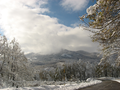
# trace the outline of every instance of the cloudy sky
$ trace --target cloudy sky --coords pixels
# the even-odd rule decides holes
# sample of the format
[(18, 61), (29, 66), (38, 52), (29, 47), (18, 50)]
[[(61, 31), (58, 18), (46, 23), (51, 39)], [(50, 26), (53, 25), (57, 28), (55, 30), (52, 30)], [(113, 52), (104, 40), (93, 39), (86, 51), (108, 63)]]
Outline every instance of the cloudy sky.
[(90, 38), (90, 34), (88, 31), (82, 30), (84, 29), (78, 25), (83, 23), (79, 20), (79, 16), (80, 16), (86, 13), (86, 8), (87, 8), (95, 3), (91, 1), (93, 0), (0, 0), (0, 33), (4, 35), (10, 40), (14, 38), (15, 37), (19, 43), (22, 49), (25, 53), (34, 52), (34, 53), (49, 54), (58, 52), (62, 49), (72, 50), (76, 51), (77, 50), (83, 50), (91, 52), (97, 51), (98, 50), (97, 46), (98, 47), (97, 43), (93, 43)]

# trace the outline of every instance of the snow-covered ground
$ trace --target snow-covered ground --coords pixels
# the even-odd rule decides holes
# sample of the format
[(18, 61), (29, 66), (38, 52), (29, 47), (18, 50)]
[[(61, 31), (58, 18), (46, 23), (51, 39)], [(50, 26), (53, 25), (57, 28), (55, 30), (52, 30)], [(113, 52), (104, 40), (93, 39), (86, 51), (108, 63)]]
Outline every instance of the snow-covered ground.
[(120, 77), (119, 79), (115, 79), (114, 81), (116, 81), (120, 83)]
[(1, 90), (72, 90), (85, 87), (89, 86), (100, 83), (103, 81), (91, 79), (87, 79), (86, 82), (77, 83), (73, 82), (67, 82), (67, 84), (63, 85), (44, 85), (37, 87), (28, 87), (16, 88), (18, 89), (14, 88), (6, 88), (0, 89)]
[[(87, 82), (79, 82), (81, 83), (73, 82), (66, 82), (66, 84), (64, 85), (59, 85), (62, 83), (58, 82), (57, 81), (57, 85), (44, 85), (46, 84), (41, 85), (38, 87), (28, 87), (16, 88), (18, 89), (14, 88), (6, 88), (0, 89), (1, 90), (75, 90), (76, 89), (85, 87), (97, 84), (103, 82), (99, 80), (95, 80), (90, 78), (85, 81)], [(106, 80), (104, 79), (109, 80), (107, 79), (111, 80), (116, 81), (120, 83), (120, 78), (105, 77), (102, 77), (98, 79), (102, 79)]]
[(111, 80), (116, 81), (119, 83), (120, 83), (120, 77), (118, 78), (111, 78)]
[(105, 80), (109, 80), (116, 81), (120, 83), (120, 76), (119, 78), (107, 77), (103, 77), (99, 78), (99, 79), (103, 80), (101, 79)]

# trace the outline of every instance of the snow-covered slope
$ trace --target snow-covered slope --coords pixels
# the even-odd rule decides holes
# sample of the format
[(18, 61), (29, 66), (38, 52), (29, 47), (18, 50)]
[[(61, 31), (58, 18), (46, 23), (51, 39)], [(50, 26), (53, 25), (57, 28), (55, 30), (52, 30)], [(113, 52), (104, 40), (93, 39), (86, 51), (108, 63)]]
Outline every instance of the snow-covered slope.
[(62, 51), (56, 54), (47, 55), (43, 55), (32, 53), (26, 54), (26, 57), (29, 58), (29, 59), (32, 63), (34, 65), (52, 65), (53, 63), (54, 66), (58, 63), (60, 62), (71, 63), (79, 60), (80, 59), (84, 61), (88, 61), (92, 63), (95, 62), (99, 62), (101, 58), (101, 57), (96, 56), (99, 54), (97, 53), (91, 53), (84, 51), (74, 51), (62, 50)]

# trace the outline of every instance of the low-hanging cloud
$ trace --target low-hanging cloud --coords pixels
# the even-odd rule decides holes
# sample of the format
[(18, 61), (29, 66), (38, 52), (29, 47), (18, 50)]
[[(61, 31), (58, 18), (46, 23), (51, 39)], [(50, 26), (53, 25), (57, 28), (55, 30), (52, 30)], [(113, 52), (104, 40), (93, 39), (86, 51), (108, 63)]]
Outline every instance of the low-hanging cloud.
[(47, 4), (47, 0), (28, 0), (30, 1), (24, 0), (0, 0), (0, 25), (5, 34), (10, 40), (14, 38), (15, 37), (20, 44), (21, 47), (23, 51), (27, 53), (30, 52), (45, 54), (57, 53), (58, 52), (62, 49), (74, 50), (78, 50), (95, 51), (97, 47), (95, 43), (92, 43), (90, 38), (89, 36), (89, 32), (88, 32), (82, 29), (84, 28), (78, 27), (68, 27), (62, 24), (59, 24), (57, 18), (53, 18), (47, 15), (44, 15), (45, 11), (46, 12), (50, 13), (49, 9), (43, 6)]
[(77, 11), (81, 10), (86, 7), (89, 1), (90, 0), (62, 0), (60, 4), (62, 6), (67, 10)]

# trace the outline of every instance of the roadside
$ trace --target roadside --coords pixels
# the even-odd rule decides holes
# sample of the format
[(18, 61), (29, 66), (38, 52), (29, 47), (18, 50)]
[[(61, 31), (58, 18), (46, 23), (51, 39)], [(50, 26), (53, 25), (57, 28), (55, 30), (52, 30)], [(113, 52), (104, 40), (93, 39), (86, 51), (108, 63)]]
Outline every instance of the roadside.
[[(106, 79), (102, 79), (102, 83), (94, 85), (88, 87), (77, 89), (75, 90), (120, 90), (120, 83), (116, 82), (117, 81), (113, 81)], [(100, 79), (99, 78), (99, 80), (100, 80)]]

